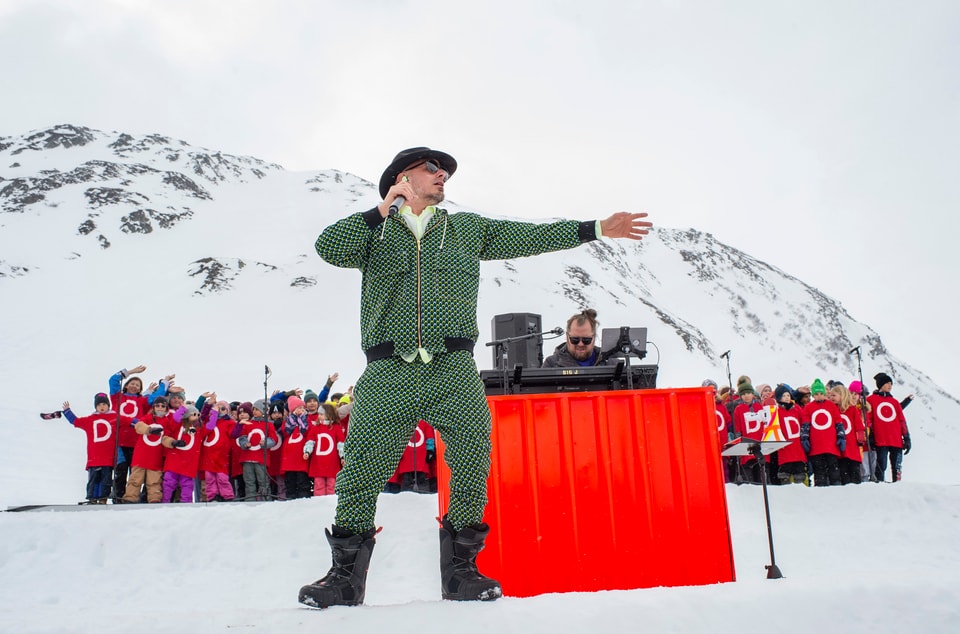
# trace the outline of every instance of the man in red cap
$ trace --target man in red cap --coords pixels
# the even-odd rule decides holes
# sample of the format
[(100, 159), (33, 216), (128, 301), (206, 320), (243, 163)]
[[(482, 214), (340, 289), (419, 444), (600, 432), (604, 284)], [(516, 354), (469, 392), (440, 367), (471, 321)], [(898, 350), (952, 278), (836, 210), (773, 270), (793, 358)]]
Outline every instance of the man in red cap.
[(619, 212), (603, 220), (584, 222), (565, 220), (544, 224), (488, 219), (472, 213), (449, 213), (439, 205), (444, 199), (446, 183), (458, 167), (451, 155), (422, 146), (400, 151), (382, 174), (379, 184), (380, 204), (364, 212), (351, 214), (323, 230), (316, 242), (317, 253), (331, 265), (362, 270), (361, 311), (361, 341), (368, 363), (355, 388), (343, 468), (336, 481), (338, 500), (334, 526), (326, 532), (334, 563), (326, 576), (300, 589), (299, 601), (314, 608), (363, 603), (366, 575), (375, 540), (376, 501), (419, 421), (424, 419), (440, 432), (446, 446), (445, 459), (450, 469), (450, 504), (439, 530), (442, 598), (452, 600), (493, 600), (502, 595), (499, 583), (479, 573), (475, 560), (490, 529), (483, 520), (491, 447), (491, 416), (472, 354), (479, 333), (476, 319), (480, 260), (509, 259), (572, 248), (601, 237), (641, 240), (652, 226), (644, 213)]

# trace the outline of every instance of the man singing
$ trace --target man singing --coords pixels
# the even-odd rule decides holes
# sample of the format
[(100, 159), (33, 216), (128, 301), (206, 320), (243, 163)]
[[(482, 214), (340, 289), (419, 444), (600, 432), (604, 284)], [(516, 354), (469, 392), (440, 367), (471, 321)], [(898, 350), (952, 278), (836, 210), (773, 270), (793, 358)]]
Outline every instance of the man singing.
[(325, 533), (332, 550), (332, 567), (324, 577), (300, 589), (299, 602), (312, 607), (361, 604), (364, 600), (366, 576), (375, 540), (375, 514), (378, 495), (393, 472), (419, 420), (425, 420), (441, 433), (450, 474), (448, 511), (439, 528), (442, 598), (450, 600), (492, 600), (501, 596), (500, 584), (478, 572), (475, 560), (490, 529), (482, 520), (487, 501), (486, 482), (490, 470), (491, 416), (472, 354), (479, 332), (476, 321), (480, 260), (509, 259), (572, 248), (600, 237), (640, 240), (653, 227), (644, 213), (618, 212), (604, 220), (584, 222), (565, 220), (542, 224), (488, 219), (473, 213), (449, 213), (439, 205), (444, 199), (445, 184), (458, 167), (451, 155), (422, 146), (399, 152), (383, 173), (379, 181), (380, 204), (367, 211), (352, 214), (325, 228), (316, 241), (317, 254), (334, 266), (361, 269), (361, 343), (368, 363), (356, 386), (342, 470), (335, 481), (338, 499), (334, 525)]

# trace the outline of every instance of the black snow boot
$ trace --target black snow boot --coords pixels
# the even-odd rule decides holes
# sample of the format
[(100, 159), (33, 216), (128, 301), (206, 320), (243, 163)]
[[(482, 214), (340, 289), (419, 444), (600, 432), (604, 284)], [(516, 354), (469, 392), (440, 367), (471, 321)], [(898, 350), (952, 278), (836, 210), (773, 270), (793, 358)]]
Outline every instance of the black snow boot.
[(484, 576), (479, 572), (475, 561), (477, 556), (484, 546), (484, 541), (490, 530), (488, 524), (477, 524), (464, 527), (458, 532), (454, 530), (448, 519), (444, 516), (440, 530), (440, 562), (442, 589), (442, 598), (446, 600), (465, 601), (483, 601), (494, 600), (503, 595), (499, 582)]
[(316, 608), (325, 608), (335, 605), (349, 606), (362, 604), (364, 600), (366, 578), (370, 560), (375, 543), (376, 529), (371, 529), (363, 534), (355, 534), (334, 525), (331, 530), (324, 530), (332, 552), (332, 566), (327, 575), (311, 584), (303, 586), (299, 593), (299, 603)]

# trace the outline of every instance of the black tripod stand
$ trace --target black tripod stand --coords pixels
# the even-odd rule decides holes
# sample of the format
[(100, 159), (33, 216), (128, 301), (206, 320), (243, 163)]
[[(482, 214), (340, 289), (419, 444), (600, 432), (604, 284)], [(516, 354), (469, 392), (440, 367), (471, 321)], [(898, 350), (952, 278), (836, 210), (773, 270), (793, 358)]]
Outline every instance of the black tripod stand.
[(646, 355), (646, 351), (637, 348), (630, 336), (630, 327), (620, 327), (618, 339), (615, 345), (605, 352), (601, 354), (601, 362), (605, 362), (612, 356), (616, 354), (621, 355), (625, 358), (627, 377), (627, 388), (633, 391), (633, 374), (631, 368), (631, 355), (635, 355), (642, 360)]
[(549, 334), (558, 335), (563, 335), (563, 329), (558, 327), (548, 331), (533, 332), (521, 335), (494, 340), (486, 343), (486, 347), (495, 346), (496, 354), (500, 360), (499, 368), (502, 372), (501, 377), (501, 388), (504, 395), (513, 393), (513, 385), (516, 381), (510, 379), (508, 363), (509, 359), (509, 345), (515, 342), (538, 337)]
[(721, 453), (722, 456), (741, 456), (750, 455), (755, 457), (760, 470), (770, 557), (770, 564), (765, 566), (768, 579), (778, 579), (784, 577), (775, 561), (770, 512), (768, 497), (765, 461), (765, 456), (770, 454), (790, 444), (790, 441), (759, 441), (747, 438), (740, 438), (727, 444)]

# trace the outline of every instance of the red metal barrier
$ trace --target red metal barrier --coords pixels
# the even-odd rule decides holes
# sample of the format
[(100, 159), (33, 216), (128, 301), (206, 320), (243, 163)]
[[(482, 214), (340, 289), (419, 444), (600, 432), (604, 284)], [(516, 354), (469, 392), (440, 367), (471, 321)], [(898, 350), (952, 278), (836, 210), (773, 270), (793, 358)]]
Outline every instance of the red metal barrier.
[[(522, 597), (544, 593), (708, 584), (736, 580), (715, 422), (712, 392), (704, 387), (667, 390), (641, 390), (487, 397), (493, 417), (493, 453), (485, 519), (492, 529), (478, 563), (482, 572), (500, 581), (505, 595)], [(446, 513), (449, 473), (444, 461), (437, 460), (440, 514)]]

